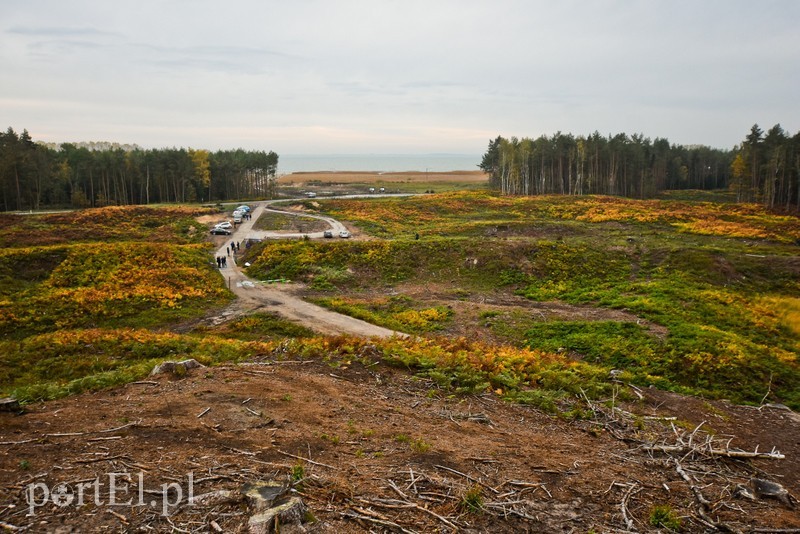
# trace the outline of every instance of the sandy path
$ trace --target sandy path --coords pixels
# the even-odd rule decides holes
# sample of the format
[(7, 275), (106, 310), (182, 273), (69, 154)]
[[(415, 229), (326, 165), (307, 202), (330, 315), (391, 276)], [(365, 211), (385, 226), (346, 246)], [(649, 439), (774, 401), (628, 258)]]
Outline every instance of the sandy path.
[[(267, 286), (246, 276), (236, 264), (234, 257), (230, 254), (227, 267), (220, 269), (220, 273), (226, 280), (230, 289), (238, 298), (235, 304), (239, 311), (252, 312), (258, 310), (275, 312), (287, 319), (326, 335), (348, 334), (366, 337), (390, 337), (394, 335), (405, 336), (404, 334), (335, 312), (305, 301), (292, 293), (292, 286), (281, 285)], [(216, 252), (216, 256), (226, 256), (231, 242), (242, 242), (248, 238), (260, 239), (277, 238), (297, 238), (303, 235), (278, 232), (260, 231), (253, 230), (253, 224), (265, 210), (278, 212), (266, 206), (272, 202), (263, 202), (254, 205), (251, 219), (242, 223), (230, 237)], [(309, 216), (327, 221), (335, 233), (345, 229), (343, 224), (328, 217), (283, 211), (278, 211), (283, 214)], [(312, 238), (323, 238), (323, 231), (307, 234)]]

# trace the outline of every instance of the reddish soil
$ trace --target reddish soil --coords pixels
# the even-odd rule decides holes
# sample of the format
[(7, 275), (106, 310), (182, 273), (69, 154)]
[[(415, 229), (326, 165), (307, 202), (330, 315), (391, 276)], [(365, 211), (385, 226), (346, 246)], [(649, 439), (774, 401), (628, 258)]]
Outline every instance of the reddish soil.
[[(787, 503), (767, 498), (746, 499), (741, 492), (753, 476), (779, 483), (795, 496), (800, 495), (800, 428), (797, 414), (778, 408), (746, 408), (653, 390), (641, 390), (642, 399), (619, 405), (636, 418), (605, 405), (583, 403), (585, 420), (568, 421), (528, 407), (511, 405), (491, 395), (453, 397), (432, 384), (381, 364), (377, 354), (364, 355), (376, 363), (332, 366), (318, 362), (273, 362), (269, 359), (245, 365), (193, 370), (183, 378), (162, 376), (111, 390), (27, 407), (24, 414), (0, 413), (0, 526), (29, 527), (31, 532), (127, 531), (244, 532), (251, 512), (244, 503), (228, 502), (173, 506), (162, 516), (161, 488), (163, 484), (179, 483), (186, 498), (188, 473), (193, 473), (195, 496), (269, 479), (288, 481), (292, 471), (306, 476), (297, 490), (315, 518), (303, 527), (310, 532), (452, 531), (451, 525), (473, 532), (625, 532), (627, 520), (638, 532), (657, 532), (649, 521), (654, 505), (667, 505), (681, 520), (683, 532), (708, 531), (699, 518), (697, 498), (676, 469), (676, 459), (711, 506), (705, 516), (745, 533), (752, 528), (800, 528), (800, 515)], [(26, 488), (37, 482), (54, 489), (61, 482), (73, 487), (101, 478), (100, 504), (58, 507), (51, 502), (27, 516)], [(715, 447), (728, 446), (748, 451), (779, 449), (786, 459), (730, 459), (699, 452), (671, 456), (645, 450), (644, 443), (676, 444), (678, 437), (697, 446), (713, 435)], [(134, 499), (131, 505), (109, 506), (105, 492), (110, 472), (129, 473), (132, 486), (116, 500)], [(471, 487), (480, 491), (484, 512), (469, 512), (461, 501)], [(137, 501), (139, 472), (148, 493), (142, 506)], [(678, 416), (676, 421), (645, 419), (654, 416)], [(636, 392), (621, 385), (635, 400)]]

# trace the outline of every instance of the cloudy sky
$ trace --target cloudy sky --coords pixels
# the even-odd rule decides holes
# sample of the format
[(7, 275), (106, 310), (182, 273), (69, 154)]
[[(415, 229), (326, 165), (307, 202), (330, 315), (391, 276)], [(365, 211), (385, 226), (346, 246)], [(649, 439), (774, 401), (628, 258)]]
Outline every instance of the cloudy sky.
[(35, 140), (60, 142), (98, 140), (136, 143), (145, 147), (241, 148), (274, 150), (280, 154), (439, 153), (480, 154), (495, 135), (530, 137), (562, 131), (578, 134), (641, 133), (683, 144), (704, 144), (727, 149), (740, 141), (755, 122), (765, 129), (777, 123), (793, 134), (800, 129), (800, 0), (624, 0), (616, 1), (326, 0), (177, 0), (122, 2), (79, 0), (0, 0), (0, 128), (28, 129)]

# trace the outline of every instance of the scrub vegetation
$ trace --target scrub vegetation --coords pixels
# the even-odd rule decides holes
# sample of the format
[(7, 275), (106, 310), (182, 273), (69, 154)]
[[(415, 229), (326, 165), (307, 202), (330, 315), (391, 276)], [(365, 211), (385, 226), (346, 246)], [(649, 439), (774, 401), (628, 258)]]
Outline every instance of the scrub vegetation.
[[(684, 200), (634, 200), (611, 197), (506, 197), (484, 192), (466, 192), (400, 199), (334, 200), (322, 203), (325, 213), (355, 223), (379, 239), (351, 242), (286, 242), (262, 244), (250, 251), (251, 276), (305, 280), (327, 293), (317, 301), (338, 311), (409, 333), (436, 332), (447, 326), (447, 314), (431, 311), (448, 309), (401, 295), (408, 287), (442, 287), (474, 297), (508, 291), (537, 302), (555, 302), (625, 311), (642, 320), (638, 322), (519, 319), (510, 326), (508, 313), (486, 312), (479, 326), (502, 337), (512, 328), (516, 334), (507, 340), (518, 350), (529, 349), (551, 355), (572, 373), (578, 363), (597, 378), (616, 368), (634, 383), (758, 404), (766, 399), (800, 407), (800, 373), (797, 360), (800, 341), (800, 259), (797, 255), (800, 227), (798, 217), (774, 214), (755, 204), (722, 204)], [(487, 378), (487, 385), (502, 387), (504, 381), (518, 391), (542, 383), (513, 373), (514, 377)], [(418, 315), (436, 315), (436, 320), (401, 323), (397, 316), (400, 302)], [(390, 298), (375, 296), (388, 288), (401, 294)], [(431, 366), (429, 357), (413, 365)]]
[[(26, 400), (46, 399), (141, 379), (158, 360), (191, 357), (208, 364), (260, 357), (322, 359), (338, 366), (370, 354), (433, 381), (440, 387), (462, 392), (491, 392), (512, 400), (564, 412), (580, 396), (605, 396), (613, 389), (613, 377), (630, 383), (755, 404), (770, 401), (800, 407), (800, 373), (796, 356), (800, 347), (800, 260), (797, 255), (800, 224), (796, 217), (773, 214), (756, 205), (724, 205), (683, 199), (640, 201), (608, 197), (557, 197), (511, 198), (484, 192), (462, 192), (398, 199), (334, 200), (317, 203), (325, 213), (353, 222), (379, 239), (266, 241), (247, 252), (248, 274), (263, 279), (284, 278), (308, 282), (309, 297), (332, 309), (410, 334), (415, 337), (365, 341), (348, 337), (323, 338), (267, 313), (241, 317), (223, 325), (171, 330), (229, 302), (230, 295), (210, 262), (203, 229), (192, 218), (203, 213), (185, 208), (106, 208), (54, 215), (6, 217), (2, 233), (6, 247), (0, 255), (0, 275), (3, 279), (0, 307), (0, 393)], [(609, 310), (610, 316), (592, 319), (539, 316), (523, 309), (481, 309), (481, 302), (499, 295), (528, 302)], [(464, 301), (478, 309), (467, 339), (453, 333), (460, 320), (458, 305)], [(72, 228), (78, 223), (96, 228), (64, 243), (59, 228)]]

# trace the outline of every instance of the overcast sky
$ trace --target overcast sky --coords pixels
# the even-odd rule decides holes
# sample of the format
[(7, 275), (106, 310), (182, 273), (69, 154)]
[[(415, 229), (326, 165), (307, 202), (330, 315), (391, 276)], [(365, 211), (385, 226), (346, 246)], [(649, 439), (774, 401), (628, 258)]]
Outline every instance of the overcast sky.
[(125, 2), (78, 0), (0, 0), (0, 128), (28, 129), (35, 140), (60, 142), (98, 140), (137, 144), (146, 147), (236, 148), (274, 150), (280, 154), (441, 153), (481, 154), (495, 135), (534, 137), (559, 131), (577, 134), (641, 133), (683, 144), (705, 144), (726, 149), (741, 141), (755, 122), (765, 130), (778, 122), (792, 134), (800, 130), (800, 0), (590, 1), (446, 1), (190, 0)]

